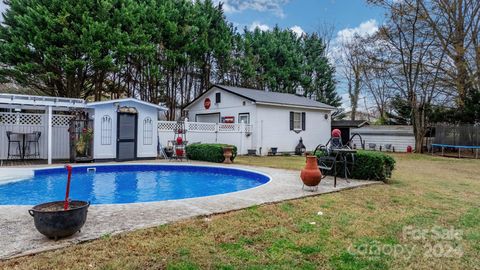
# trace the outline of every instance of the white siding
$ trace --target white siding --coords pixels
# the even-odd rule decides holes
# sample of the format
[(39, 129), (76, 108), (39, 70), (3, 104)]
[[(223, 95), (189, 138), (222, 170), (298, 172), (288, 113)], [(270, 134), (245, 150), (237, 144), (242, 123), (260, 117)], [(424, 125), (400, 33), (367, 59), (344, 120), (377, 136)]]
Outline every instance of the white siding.
[[(271, 147), (278, 147), (278, 152), (293, 152), (301, 136), (308, 152), (313, 150), (319, 144), (324, 144), (328, 141), (331, 127), (331, 118), (330, 111), (324, 110), (303, 109), (301, 108), (276, 106), (257, 105), (257, 121), (256, 123), (258, 132), (256, 144), (257, 152), (262, 146), (262, 155), (266, 155)], [(297, 132), (290, 130), (290, 111), (306, 113), (306, 122), (305, 131)], [(329, 116), (325, 120), (325, 114)]]
[[(252, 101), (238, 96), (217, 88), (213, 88), (205, 94), (198, 100), (188, 108), (188, 117), (190, 122), (196, 122), (196, 114), (203, 114), (220, 113), (220, 117), (231, 116), (235, 116), (235, 123), (238, 123), (238, 118), (239, 114), (244, 113), (250, 113), (250, 123), (255, 123), (255, 105)], [(209, 109), (205, 109), (204, 102), (207, 97), (211, 100), (211, 105)], [(221, 102), (217, 104), (215, 102), (215, 93), (221, 93)], [(198, 120), (199, 123), (203, 121)]]
[[(92, 116), (94, 119), (94, 159), (116, 159), (117, 127), (117, 109), (112, 102), (105, 104), (94, 105)], [(148, 106), (132, 101), (124, 101), (119, 102), (119, 106), (127, 106), (136, 108), (138, 112), (137, 145), (137, 157), (142, 158), (153, 157), (157, 157), (157, 145), (158, 143), (157, 138), (158, 112), (156, 108)], [(111, 118), (112, 130), (111, 134), (112, 137), (111, 144), (102, 144), (101, 136), (102, 124), (102, 119), (106, 114)], [(144, 141), (144, 121), (148, 116), (152, 121), (152, 137), (151, 144), (148, 143), (151, 141)]]
[[(394, 147), (396, 152), (406, 152), (407, 146), (412, 146), (412, 149), (415, 145), (415, 140), (412, 126), (367, 126), (357, 129), (352, 129), (351, 134), (355, 133), (359, 133), (362, 137), (365, 143), (365, 148), (368, 149), (370, 143), (376, 143), (376, 149), (378, 150), (381, 145), (384, 150), (386, 144), (390, 144)], [(361, 144), (358, 136), (354, 138), (353, 143), (357, 145), (358, 148), (361, 148)]]

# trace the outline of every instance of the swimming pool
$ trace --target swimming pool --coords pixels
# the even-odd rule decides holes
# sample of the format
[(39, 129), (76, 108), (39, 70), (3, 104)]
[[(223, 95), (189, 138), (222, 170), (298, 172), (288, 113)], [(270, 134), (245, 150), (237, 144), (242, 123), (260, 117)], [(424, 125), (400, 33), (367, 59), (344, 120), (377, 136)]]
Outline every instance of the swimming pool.
[[(70, 199), (89, 201), (93, 204), (111, 204), (145, 202), (180, 199), (216, 195), (253, 188), (267, 183), (270, 179), (267, 175), (260, 173), (243, 169), (207, 166), (185, 165), (147, 164), (121, 164), (115, 165), (73, 166), (70, 195)], [(62, 168), (36, 169), (32, 177), (18, 181), (0, 184), (0, 205), (32, 205), (50, 201), (64, 200), (67, 175), (66, 169)]]

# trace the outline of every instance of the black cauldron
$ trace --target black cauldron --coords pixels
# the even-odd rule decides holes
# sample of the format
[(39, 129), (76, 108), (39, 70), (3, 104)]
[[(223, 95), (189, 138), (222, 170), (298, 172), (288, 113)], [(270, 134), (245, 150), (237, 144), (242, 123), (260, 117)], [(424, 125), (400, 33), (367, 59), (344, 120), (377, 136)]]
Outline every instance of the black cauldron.
[(64, 201), (56, 201), (37, 205), (28, 211), (30, 215), (34, 218), (34, 224), (38, 231), (49, 238), (52, 238), (56, 240), (59, 238), (70, 236), (80, 231), (86, 221), (88, 208), (90, 204), (89, 202), (81, 201), (70, 201), (68, 210), (63, 210)]

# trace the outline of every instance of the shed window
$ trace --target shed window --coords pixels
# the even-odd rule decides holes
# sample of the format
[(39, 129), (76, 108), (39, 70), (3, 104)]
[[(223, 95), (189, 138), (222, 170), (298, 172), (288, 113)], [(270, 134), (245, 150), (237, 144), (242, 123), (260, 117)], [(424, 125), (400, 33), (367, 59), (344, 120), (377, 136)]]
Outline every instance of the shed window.
[(112, 141), (112, 120), (110, 116), (108, 115), (104, 115), (101, 120), (101, 145), (111, 145)]
[(305, 112), (290, 112), (290, 130), (298, 131), (305, 130), (306, 126), (306, 116)]
[(220, 103), (221, 101), (221, 93), (216, 93), (215, 96), (215, 103)]
[(238, 123), (242, 123), (242, 121), (246, 124), (250, 124), (250, 114), (248, 113), (240, 113), (238, 117)]
[(152, 145), (153, 143), (153, 125), (152, 120), (150, 117), (146, 117), (143, 122), (143, 144), (146, 145)]

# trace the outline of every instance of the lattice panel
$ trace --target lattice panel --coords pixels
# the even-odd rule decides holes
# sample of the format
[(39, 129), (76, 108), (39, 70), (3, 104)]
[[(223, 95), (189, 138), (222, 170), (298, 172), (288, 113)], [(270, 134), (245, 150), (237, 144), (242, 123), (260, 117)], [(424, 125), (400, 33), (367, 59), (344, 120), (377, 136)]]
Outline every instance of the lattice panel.
[(193, 122), (189, 122), (188, 125), (188, 130), (194, 132), (215, 132), (216, 130), (216, 125), (218, 124), (212, 123), (203, 123)]
[(24, 125), (42, 125), (42, 116), (44, 115), (36, 114), (19, 114), (19, 124)]
[(158, 123), (158, 127), (159, 131), (172, 131), (176, 129), (177, 129), (178, 125), (177, 122), (169, 121), (159, 121)]
[(245, 125), (244, 130), (244, 132), (249, 133), (251, 133), (253, 129), (252, 125)]
[(70, 124), (70, 120), (74, 118), (74, 116), (68, 115), (53, 115), (52, 118), (52, 124), (53, 126), (57, 126), (68, 127)]
[(236, 132), (240, 130), (240, 129), (239, 125), (235, 124), (224, 124), (220, 123), (219, 125), (218, 123), (218, 131), (221, 132)]
[(3, 124), (16, 124), (17, 118), (17, 114), (7, 113), (0, 113), (0, 123)]

